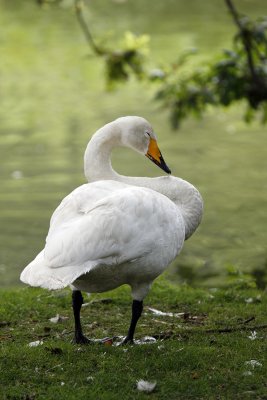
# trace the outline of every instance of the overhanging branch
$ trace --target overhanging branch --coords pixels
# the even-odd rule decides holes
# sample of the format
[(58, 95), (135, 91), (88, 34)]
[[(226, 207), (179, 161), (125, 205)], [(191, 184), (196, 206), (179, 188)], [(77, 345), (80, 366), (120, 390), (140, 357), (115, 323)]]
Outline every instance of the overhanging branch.
[(82, 0), (75, 0), (75, 10), (78, 21), (81, 28), (89, 45), (97, 55), (103, 55), (104, 53), (102, 49), (97, 46), (93, 39), (92, 35), (86, 22), (84, 18), (83, 11), (84, 4)]
[(258, 78), (253, 61), (251, 41), (250, 37), (250, 33), (241, 23), (239, 15), (232, 1), (233, 0), (225, 0), (225, 2), (240, 32), (242, 38), (243, 44), (247, 54), (247, 59), (250, 72), (253, 79), (256, 84), (258, 84)]

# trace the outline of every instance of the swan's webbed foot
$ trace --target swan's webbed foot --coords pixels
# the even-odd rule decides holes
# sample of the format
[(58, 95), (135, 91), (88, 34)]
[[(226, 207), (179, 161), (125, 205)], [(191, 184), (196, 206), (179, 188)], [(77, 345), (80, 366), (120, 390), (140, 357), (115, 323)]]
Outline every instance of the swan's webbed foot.
[(134, 343), (134, 342), (133, 338), (125, 337), (125, 339), (119, 344), (122, 345), (133, 345)]
[(91, 340), (89, 339), (81, 333), (76, 332), (74, 338), (72, 339), (72, 343), (75, 344), (90, 344), (91, 342)]

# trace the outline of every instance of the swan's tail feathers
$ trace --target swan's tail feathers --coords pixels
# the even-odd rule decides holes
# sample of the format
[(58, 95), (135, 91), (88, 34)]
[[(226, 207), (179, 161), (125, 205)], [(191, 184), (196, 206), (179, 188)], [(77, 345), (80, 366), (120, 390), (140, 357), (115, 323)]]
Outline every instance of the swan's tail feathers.
[(44, 288), (49, 289), (59, 289), (67, 286), (57, 279), (56, 280), (52, 274), (54, 271), (48, 266), (44, 257), (44, 250), (42, 250), (36, 257), (22, 272), (20, 276), (20, 280), (25, 283), (31, 286)]
[(76, 266), (67, 266), (55, 268), (50, 267), (45, 259), (44, 254), (44, 250), (42, 250), (37, 256), (22, 272), (20, 276), (20, 280), (28, 285), (36, 287), (40, 287), (51, 290), (60, 289), (64, 288), (72, 284), (80, 275), (84, 274), (90, 270), (94, 265), (84, 265), (79, 268)]

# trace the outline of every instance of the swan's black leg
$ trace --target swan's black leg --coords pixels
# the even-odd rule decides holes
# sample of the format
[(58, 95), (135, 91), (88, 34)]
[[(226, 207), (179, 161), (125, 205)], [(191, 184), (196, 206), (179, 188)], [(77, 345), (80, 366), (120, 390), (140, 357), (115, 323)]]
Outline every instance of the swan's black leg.
[(74, 316), (75, 326), (75, 334), (73, 340), (74, 343), (79, 344), (86, 344), (90, 342), (90, 340), (83, 335), (82, 330), (80, 318), (80, 313), (81, 307), (83, 303), (83, 298), (81, 292), (75, 289), (72, 293), (72, 304)]
[(132, 317), (131, 322), (128, 333), (126, 337), (123, 342), (124, 344), (129, 343), (127, 342), (133, 343), (133, 339), (136, 326), (139, 319), (142, 313), (143, 307), (143, 301), (133, 300), (132, 305)]

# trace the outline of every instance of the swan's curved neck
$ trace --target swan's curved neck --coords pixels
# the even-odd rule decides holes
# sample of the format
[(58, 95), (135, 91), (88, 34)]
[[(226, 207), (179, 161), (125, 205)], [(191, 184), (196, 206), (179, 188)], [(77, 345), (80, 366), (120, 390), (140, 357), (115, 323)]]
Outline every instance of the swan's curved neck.
[[(114, 122), (104, 126), (104, 127), (98, 130), (89, 142), (85, 152), (84, 159), (84, 172), (88, 182), (93, 182), (99, 180), (118, 180), (119, 175), (114, 171), (111, 165), (111, 153), (114, 147), (122, 146), (121, 138), (121, 134), (119, 129)], [(112, 134), (108, 134), (111, 130)]]

